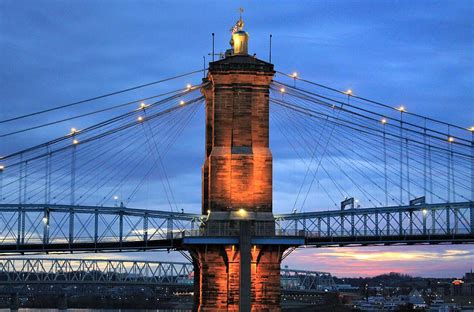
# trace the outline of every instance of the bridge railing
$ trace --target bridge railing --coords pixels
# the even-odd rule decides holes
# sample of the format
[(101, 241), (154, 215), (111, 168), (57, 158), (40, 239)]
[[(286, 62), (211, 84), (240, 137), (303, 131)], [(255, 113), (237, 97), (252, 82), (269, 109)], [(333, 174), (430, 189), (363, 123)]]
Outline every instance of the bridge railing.
[[(32, 204), (20, 205), (0, 204), (0, 251), (45, 250), (101, 249), (105, 247), (110, 249), (133, 248), (171, 248), (175, 240), (191, 236), (238, 236), (238, 229), (232, 228), (228, 221), (210, 226), (206, 224), (206, 217), (198, 214), (167, 212), (119, 207), (102, 207)], [(448, 241), (474, 239), (474, 202), (469, 202), (457, 203), (428, 204), (409, 206), (340, 210), (333, 211), (276, 215), (275, 221), (252, 225), (253, 236), (305, 236), (308, 242), (320, 239), (333, 240), (341, 239), (358, 241), (360, 237), (374, 239), (391, 237), (406, 238), (423, 236), (426, 241), (439, 238)]]
[(474, 202), (464, 202), (462, 203), (430, 204), (407, 206), (344, 210), (308, 213), (300, 213), (276, 215), (276, 235), (291, 236), (303, 236), (307, 238), (368, 237), (407, 237), (424, 236), (428, 237), (443, 236), (457, 237), (463, 235), (474, 235)]
[(145, 244), (150, 241), (171, 240), (182, 237), (183, 230), (199, 227), (202, 221), (202, 215), (126, 208), (122, 207), (100, 207), (56, 205), (38, 205), (28, 204), (22, 205), (0, 204), (0, 249), (13, 246), (40, 245), (52, 245), (71, 246), (75, 244), (87, 244), (95, 246), (102, 244), (124, 244), (132, 242), (141, 242)]

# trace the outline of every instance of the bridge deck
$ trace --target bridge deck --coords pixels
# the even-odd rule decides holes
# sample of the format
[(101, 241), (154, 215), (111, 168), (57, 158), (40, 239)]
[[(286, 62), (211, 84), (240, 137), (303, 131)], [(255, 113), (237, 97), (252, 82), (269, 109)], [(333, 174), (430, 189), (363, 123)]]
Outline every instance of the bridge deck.
[[(31, 204), (26, 205), (0, 204), (0, 253), (54, 252), (143, 250), (156, 249), (179, 249), (189, 243), (213, 244), (225, 241), (231, 244), (238, 244), (238, 237), (224, 231), (210, 233), (205, 227), (206, 216), (195, 214), (189, 214), (119, 207), (104, 207)], [(474, 202), (463, 202), (462, 203), (428, 204), (409, 206), (386, 207), (275, 215), (275, 234), (268, 236), (268, 228), (264, 234), (257, 229), (252, 238), (252, 244), (275, 244), (297, 246), (305, 245), (319, 247), (365, 245), (470, 243), (474, 243)]]

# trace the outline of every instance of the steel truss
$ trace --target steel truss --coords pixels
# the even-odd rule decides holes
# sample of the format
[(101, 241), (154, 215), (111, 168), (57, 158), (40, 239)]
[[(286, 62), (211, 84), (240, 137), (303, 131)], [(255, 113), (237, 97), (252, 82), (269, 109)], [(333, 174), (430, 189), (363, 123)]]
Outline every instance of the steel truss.
[(278, 235), (305, 236), (307, 245), (320, 246), (362, 244), (388, 244), (397, 243), (404, 244), (427, 243), (465, 243), (474, 242), (474, 202), (430, 204), (360, 209), (354, 209), (320, 212), (285, 214), (275, 216)]
[[(15, 285), (52, 284), (65, 284), (69, 285), (80, 284), (121, 285), (175, 286), (192, 288), (194, 280), (193, 264), (189, 263), (122, 260), (80, 259), (26, 258), (8, 258), (0, 260), (0, 284)], [(336, 290), (335, 285), (330, 273), (298, 270), (283, 268), (281, 272), (281, 284), (283, 290), (294, 291), (315, 291)]]
[(0, 252), (31, 251), (55, 251), (110, 250), (162, 248), (171, 248), (175, 246), (175, 240), (181, 238), (185, 231), (190, 231), (199, 226), (202, 220), (202, 215), (183, 213), (179, 213), (117, 207), (70, 206), (66, 205), (43, 205), (25, 204), (21, 205), (3, 204), (0, 207)]
[(316, 291), (320, 292), (337, 290), (336, 286), (330, 273), (324, 272), (311, 271), (303, 270), (297, 270), (285, 268), (286, 269), (281, 269), (281, 281), (282, 289), (289, 291)]
[[(196, 214), (168, 212), (120, 207), (71, 206), (66, 205), (2, 204), (0, 208), (0, 252), (33, 252), (125, 250), (168, 249), (181, 247), (182, 237), (206, 235), (205, 226), (206, 216)], [(285, 214), (275, 216), (276, 227), (275, 236), (296, 236), (305, 237), (306, 245), (315, 246), (366, 245), (370, 244), (469, 243), (474, 242), (474, 202), (469, 202), (458, 203), (430, 204), (390, 207), (340, 210), (334, 211)]]
[(116, 284), (154, 285), (161, 286), (170, 285), (174, 286), (187, 285), (192, 285), (193, 281), (193, 265), (189, 263), (169, 262), (156, 262), (125, 260), (49, 259), (8, 258), (0, 260), (0, 283), (12, 285), (15, 284), (107, 284), (111, 285)]

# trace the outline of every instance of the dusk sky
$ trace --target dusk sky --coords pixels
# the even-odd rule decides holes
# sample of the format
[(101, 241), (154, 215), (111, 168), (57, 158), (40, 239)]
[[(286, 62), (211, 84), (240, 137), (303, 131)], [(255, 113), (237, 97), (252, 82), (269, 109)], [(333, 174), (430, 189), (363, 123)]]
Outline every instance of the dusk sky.
[[(244, 7), (245, 30), (250, 34), (249, 52), (264, 60), (268, 60), (268, 36), (273, 35), (272, 62), (277, 70), (289, 73), (296, 71), (303, 78), (344, 90), (350, 88), (359, 95), (395, 106), (402, 104), (410, 111), (465, 127), (474, 126), (474, 1), (243, 1), (17, 1), (1, 0), (0, 5), (0, 120), (6, 119), (203, 68), (203, 55), (208, 63), (211, 50), (211, 33), (215, 32), (216, 52), (223, 52), (229, 48), (230, 29), (238, 18), (238, 7)], [(297, 249), (283, 264), (291, 267), (327, 271), (338, 276), (366, 276), (394, 271), (414, 275), (460, 277), (474, 266), (474, 247), (470, 245)], [(169, 176), (180, 206), (191, 212), (200, 211), (204, 124), (202, 108), (181, 139), (175, 157), (168, 159)], [(186, 83), (199, 84), (202, 75), (198, 74), (185, 79), (143, 90), (36, 117), (0, 125), (0, 135), (12, 131), (150, 95), (183, 87)], [(0, 156), (66, 134), (71, 127), (82, 128), (108, 118), (115, 113), (105, 113), (0, 139)], [(276, 212), (290, 212), (295, 191), (284, 182), (292, 179), (296, 160), (285, 154), (279, 145), (272, 146), (275, 178), (274, 203)], [(114, 254), (115, 258), (183, 260), (179, 253), (149, 252)], [(134, 206), (138, 208), (163, 209), (152, 185)], [(83, 257), (105, 258), (112, 255), (90, 254)], [(328, 209), (322, 202), (311, 206)]]

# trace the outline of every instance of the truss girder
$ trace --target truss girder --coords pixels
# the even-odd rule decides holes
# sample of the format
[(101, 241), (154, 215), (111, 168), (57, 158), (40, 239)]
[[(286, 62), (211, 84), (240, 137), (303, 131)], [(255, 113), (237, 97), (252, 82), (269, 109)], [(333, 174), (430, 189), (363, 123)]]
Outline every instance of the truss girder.
[(108, 246), (112, 249), (126, 249), (134, 243), (145, 249), (150, 241), (163, 241), (159, 248), (170, 248), (165, 243), (181, 238), (185, 233), (193, 230), (194, 226), (199, 226), (203, 219), (202, 215), (126, 208), (122, 207), (106, 207), (30, 204), (15, 205), (11, 204), (1, 204), (0, 209), (0, 251), (40, 250), (50, 251), (57, 250), (93, 249), (99, 250), (104, 246)]
[[(0, 260), (0, 284), (69, 284), (85, 284), (126, 285), (130, 284), (160, 286), (192, 286), (194, 281), (193, 265), (189, 263), (122, 260), (80, 259), (26, 258), (8, 258)], [(330, 273), (313, 271), (281, 268), (281, 284), (283, 290), (294, 291), (314, 291), (319, 292), (327, 290), (335, 290), (335, 284)]]
[(338, 241), (345, 244), (369, 242), (377, 243), (413, 241), (418, 243), (463, 242), (474, 242), (474, 202), (429, 204), (420, 205), (340, 210), (319, 212), (284, 214), (275, 216), (277, 232), (281, 235), (288, 235), (305, 236), (309, 245), (313, 244), (317, 245), (323, 241), (328, 244)]

